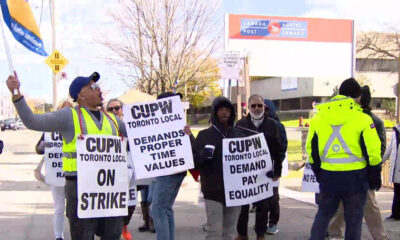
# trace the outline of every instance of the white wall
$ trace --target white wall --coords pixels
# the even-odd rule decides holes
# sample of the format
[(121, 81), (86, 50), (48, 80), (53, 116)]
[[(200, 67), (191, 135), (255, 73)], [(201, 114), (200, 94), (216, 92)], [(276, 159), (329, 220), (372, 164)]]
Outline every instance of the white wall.
[(396, 73), (382, 72), (359, 72), (359, 74), (366, 76), (370, 83), (371, 93), (372, 93), (372, 97), (377, 98), (394, 98), (393, 89), (392, 87), (398, 82), (398, 74)]
[(301, 41), (265, 40), (229, 39), (228, 42), (230, 51), (241, 51), (243, 56), (246, 52), (250, 54), (250, 59), (249, 63), (250, 69), (250, 76), (282, 76), (305, 77), (327, 76), (332, 77), (346, 78), (351, 76), (352, 68), (352, 48), (351, 43), (310, 42)]

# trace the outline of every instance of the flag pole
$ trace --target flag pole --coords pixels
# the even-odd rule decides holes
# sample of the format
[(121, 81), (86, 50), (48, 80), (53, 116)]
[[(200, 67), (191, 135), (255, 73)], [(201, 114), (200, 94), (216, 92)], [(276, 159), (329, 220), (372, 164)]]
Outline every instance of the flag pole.
[[(14, 75), (16, 78), (14, 71), (12, 59), (11, 54), (7, 40), (5, 34), (3, 24), (2, 18), (3, 19), (2, 11), (0, 9), (0, 21), (2, 36), (5, 50), (8, 62), (8, 64), (10, 75)], [(13, 94), (13, 95), (17, 95), (18, 94), (17, 89), (14, 89)]]
[[(56, 27), (55, 8), (55, 0), (50, 0), (51, 4), (51, 17), (52, 35), (52, 51), (54, 52), (56, 49)], [(52, 74), (53, 92), (53, 109), (55, 109), (57, 105), (57, 77), (56, 79), (57, 74), (53, 71), (52, 70)]]

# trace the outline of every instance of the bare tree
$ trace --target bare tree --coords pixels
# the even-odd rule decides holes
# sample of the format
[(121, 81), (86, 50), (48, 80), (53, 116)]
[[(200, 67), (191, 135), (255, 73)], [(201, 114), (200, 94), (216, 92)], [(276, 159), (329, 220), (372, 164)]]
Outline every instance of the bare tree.
[[(398, 84), (400, 84), (400, 34), (396, 29), (392, 33), (372, 32), (364, 32), (359, 35), (357, 39), (357, 52), (362, 53), (366, 59), (372, 58), (373, 59), (391, 59), (396, 61), (397, 69), (398, 80)], [(397, 115), (396, 119), (398, 124), (400, 121), (400, 88), (397, 88)]]
[(203, 71), (207, 61), (216, 50), (222, 35), (222, 26), (216, 17), (219, 1), (189, 0), (119, 0), (116, 10), (110, 12), (111, 16), (118, 23), (120, 36), (110, 36), (101, 42), (114, 52), (116, 56), (109, 59), (113, 62), (128, 67), (133, 73), (129, 76), (140, 90), (150, 94), (155, 94), (166, 91), (170, 85), (178, 89), (196, 78), (198, 72)]

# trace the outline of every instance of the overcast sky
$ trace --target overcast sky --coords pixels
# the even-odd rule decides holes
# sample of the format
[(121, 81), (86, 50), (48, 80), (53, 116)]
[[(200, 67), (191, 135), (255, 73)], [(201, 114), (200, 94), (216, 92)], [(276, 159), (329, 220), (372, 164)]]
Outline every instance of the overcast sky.
[[(56, 0), (57, 31), (57, 48), (70, 62), (63, 71), (68, 74), (68, 79), (61, 81), (58, 91), (59, 99), (67, 97), (68, 93), (68, 87), (73, 78), (78, 75), (88, 76), (94, 71), (98, 71), (101, 76), (101, 85), (103, 90), (107, 92), (106, 98), (118, 97), (127, 90), (126, 85), (121, 81), (118, 73), (123, 73), (123, 69), (107, 64), (103, 57), (111, 53), (106, 48), (96, 43), (95, 39), (106, 33), (111, 35), (116, 26), (107, 15), (107, 10), (114, 7), (115, 0)], [(355, 19), (356, 30), (386, 30), (400, 22), (400, 1), (395, 0), (280, 0), (224, 0), (219, 11), (222, 20), (225, 13), (250, 14), (280, 16), (336, 18)], [(45, 58), (30, 52), (13, 39), (7, 28), (6, 34), (12, 53), (13, 61), (20, 78), (22, 92), (26, 95), (33, 98), (42, 98), (49, 102), (52, 102), (52, 93), (51, 70), (44, 62)], [(40, 29), (47, 53), (51, 53), (51, 30), (48, 0), (44, 0)], [(1, 86), (4, 92), (6, 87), (4, 82), (9, 73), (4, 50), (2, 37), (0, 39), (0, 78), (3, 82)], [(29, 0), (30, 4), (38, 23), (40, 18), (42, 0)]]

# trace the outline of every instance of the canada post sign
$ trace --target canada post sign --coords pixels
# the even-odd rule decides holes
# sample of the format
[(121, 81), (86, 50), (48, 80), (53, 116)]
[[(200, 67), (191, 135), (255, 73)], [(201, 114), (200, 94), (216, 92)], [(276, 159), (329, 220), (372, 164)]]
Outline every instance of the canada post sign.
[(308, 21), (283, 20), (276, 20), (254, 19), (242, 18), (240, 22), (241, 24), (241, 28), (240, 30), (241, 36), (269, 37), (299, 38), (308, 38)]

